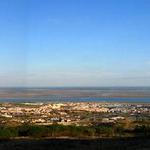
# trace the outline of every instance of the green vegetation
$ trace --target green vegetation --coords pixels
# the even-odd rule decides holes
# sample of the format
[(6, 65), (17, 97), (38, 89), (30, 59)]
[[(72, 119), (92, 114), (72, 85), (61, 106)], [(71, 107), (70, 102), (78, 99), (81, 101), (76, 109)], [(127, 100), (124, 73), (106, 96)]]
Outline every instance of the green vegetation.
[(76, 126), (72, 125), (66, 126), (55, 124), (53, 125), (48, 126), (30, 125), (24, 125), (15, 127), (11, 127), (1, 126), (0, 129), (0, 138), (2, 139), (6, 139), (16, 137), (31, 137), (35, 138), (50, 137), (61, 137), (65, 136), (70, 137), (118, 137), (130, 135), (135, 136), (150, 136), (150, 126), (144, 126), (146, 125), (139, 126), (135, 126), (135, 128), (131, 130), (132, 129), (125, 129), (123, 126), (119, 125), (117, 126), (111, 125), (88, 126)]
[(18, 136), (18, 130), (15, 129), (17, 128), (11, 127), (5, 127), (1, 126), (0, 129), (0, 138), (3, 139), (7, 139), (11, 137), (15, 137)]

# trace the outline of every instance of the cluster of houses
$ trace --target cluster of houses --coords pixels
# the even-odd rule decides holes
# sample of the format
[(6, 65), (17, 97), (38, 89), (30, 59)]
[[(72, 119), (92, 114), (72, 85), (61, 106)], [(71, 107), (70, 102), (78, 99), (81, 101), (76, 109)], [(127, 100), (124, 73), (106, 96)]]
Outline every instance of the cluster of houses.
[(150, 115), (150, 104), (140, 104), (120, 103), (116, 103), (84, 102), (68, 102), (66, 103), (39, 103), (41, 104), (33, 103), (16, 104), (12, 103), (4, 103), (0, 105), (0, 119), (1, 123), (7, 123), (7, 122), (11, 123), (12, 122), (21, 123), (45, 124), (49, 124), (58, 123), (66, 125), (71, 124), (72, 124), (89, 123), (91, 120), (105, 122), (114, 122), (118, 120), (122, 120), (126, 118), (125, 117), (124, 115), (129, 114), (129, 115), (138, 114), (143, 114)]

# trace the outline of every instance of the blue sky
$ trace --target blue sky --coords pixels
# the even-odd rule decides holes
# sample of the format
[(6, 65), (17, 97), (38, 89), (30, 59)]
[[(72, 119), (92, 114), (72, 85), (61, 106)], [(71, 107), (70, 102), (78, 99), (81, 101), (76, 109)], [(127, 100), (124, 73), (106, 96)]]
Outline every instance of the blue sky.
[(1, 0), (0, 5), (0, 86), (150, 86), (150, 4), (150, 0), (63, 0)]

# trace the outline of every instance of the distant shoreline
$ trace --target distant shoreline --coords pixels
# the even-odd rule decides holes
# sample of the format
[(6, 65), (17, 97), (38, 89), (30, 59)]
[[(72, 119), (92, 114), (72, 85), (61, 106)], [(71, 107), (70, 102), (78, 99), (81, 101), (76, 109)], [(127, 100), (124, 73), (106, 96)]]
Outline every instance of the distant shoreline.
[(2, 88), (1, 86), (0, 91), (0, 102), (45, 102), (43, 103), (52, 102), (102, 102), (143, 102), (145, 103), (150, 102), (150, 87), (51, 87), (47, 88), (37, 87), (34, 88), (30, 87), (31, 88), (25, 87), (12, 87)]
[(37, 98), (0, 98), (0, 103), (6, 102), (11, 103), (58, 103), (75, 102), (89, 102), (110, 103), (150, 103), (150, 98), (145, 98), (145, 97), (143, 98), (67, 98), (53, 99)]

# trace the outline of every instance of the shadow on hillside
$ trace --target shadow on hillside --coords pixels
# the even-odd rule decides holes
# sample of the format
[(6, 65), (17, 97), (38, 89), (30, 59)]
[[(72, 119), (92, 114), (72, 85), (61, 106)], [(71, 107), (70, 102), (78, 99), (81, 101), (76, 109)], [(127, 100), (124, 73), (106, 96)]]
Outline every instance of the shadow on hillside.
[(24, 139), (6, 140), (1, 140), (0, 143), (0, 150), (150, 150), (150, 139), (148, 138), (124, 138), (120, 139), (43, 139), (39, 140), (29, 139)]

